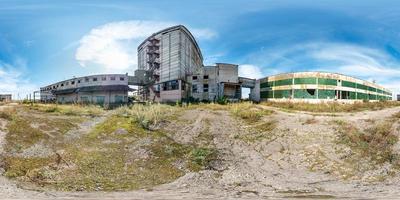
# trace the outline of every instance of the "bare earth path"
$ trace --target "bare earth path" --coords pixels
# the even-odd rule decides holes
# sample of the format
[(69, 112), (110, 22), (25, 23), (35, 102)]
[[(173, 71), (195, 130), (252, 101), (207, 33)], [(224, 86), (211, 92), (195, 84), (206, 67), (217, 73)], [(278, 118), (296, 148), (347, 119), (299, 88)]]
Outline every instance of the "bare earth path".
[[(188, 110), (174, 123), (167, 124), (165, 129), (172, 131), (171, 137), (181, 143), (196, 143), (203, 134), (207, 134), (207, 138), (211, 139), (210, 145), (217, 149), (219, 153), (219, 157), (210, 170), (204, 170), (197, 173), (189, 173), (171, 183), (158, 186), (150, 191), (141, 190), (128, 192), (61, 192), (53, 191), (45, 192), (28, 190), (19, 188), (17, 184), (5, 178), (0, 175), (0, 198), (9, 199), (231, 199), (238, 198), (242, 199), (291, 198), (344, 198), (348, 199), (371, 198), (386, 199), (400, 197), (400, 177), (395, 174), (380, 182), (371, 181), (377, 174), (384, 173), (375, 169), (348, 179), (343, 178), (351, 168), (347, 168), (341, 159), (341, 154), (336, 152), (346, 152), (346, 147), (338, 145), (334, 142), (336, 135), (331, 121), (340, 119), (362, 126), (370, 120), (378, 120), (400, 111), (400, 107), (391, 108), (378, 111), (367, 111), (355, 113), (341, 113), (334, 116), (320, 115), (304, 112), (287, 113), (275, 108), (265, 107), (277, 111), (272, 116), (265, 116), (263, 120), (276, 120), (277, 126), (274, 131), (251, 141), (240, 139), (244, 137), (253, 137), (256, 132), (248, 125), (234, 118), (225, 111), (197, 110)], [(4, 140), (4, 132), (0, 130), (0, 145)], [(185, 125), (179, 124), (179, 120), (184, 120)], [(312, 119), (312, 123), (307, 123), (308, 119)]]

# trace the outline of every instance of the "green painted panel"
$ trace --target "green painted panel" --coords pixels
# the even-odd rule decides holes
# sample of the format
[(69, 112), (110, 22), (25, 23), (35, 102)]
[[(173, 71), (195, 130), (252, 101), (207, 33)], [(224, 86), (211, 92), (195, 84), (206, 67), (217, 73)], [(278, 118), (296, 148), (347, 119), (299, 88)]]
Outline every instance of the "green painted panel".
[(292, 85), (292, 79), (285, 79), (281, 80), (278, 80), (274, 82), (274, 86), (279, 86), (288, 85)]
[(359, 89), (368, 90), (368, 87), (364, 85), (360, 84), (357, 84), (357, 88)]
[(273, 87), (273, 82), (265, 82), (260, 84), (260, 88), (268, 88)]
[(377, 96), (373, 94), (369, 94), (369, 99), (372, 100), (376, 100)]
[(345, 87), (356, 88), (356, 83), (347, 81), (342, 81), (342, 86)]
[(274, 93), (274, 98), (290, 98), (291, 96), (291, 90), (275, 90)]
[(366, 100), (368, 100), (368, 94), (362, 93), (357, 93), (357, 99)]
[(349, 92), (349, 98), (352, 99), (356, 99), (356, 92)]
[(309, 99), (313, 99), (317, 98), (317, 93), (316, 89), (296, 89), (298, 90), (294, 90), (294, 98)]
[(376, 88), (368, 86), (368, 90), (371, 91), (375, 92), (376, 90)]
[(270, 92), (266, 91), (261, 91), (260, 94), (260, 98), (268, 98), (268, 93)]
[(316, 84), (317, 82), (316, 78), (295, 78), (294, 80), (294, 84)]
[(334, 79), (318, 78), (318, 84), (321, 85), (332, 85), (337, 86), (337, 81), (338, 80)]
[(318, 98), (321, 99), (334, 99), (336, 95), (335, 90), (318, 90)]

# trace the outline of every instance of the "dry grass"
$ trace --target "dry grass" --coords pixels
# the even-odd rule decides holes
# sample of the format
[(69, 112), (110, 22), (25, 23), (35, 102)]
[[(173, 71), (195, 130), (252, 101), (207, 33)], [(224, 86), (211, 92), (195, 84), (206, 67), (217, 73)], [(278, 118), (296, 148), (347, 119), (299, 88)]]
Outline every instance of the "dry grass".
[[(9, 132), (6, 137), (7, 143), (3, 157), (3, 164), (6, 176), (20, 181), (64, 191), (120, 191), (144, 188), (151, 188), (156, 185), (171, 182), (181, 176), (187, 171), (196, 171), (210, 168), (210, 164), (216, 157), (216, 151), (212, 148), (199, 147), (178, 143), (159, 130), (150, 130), (145, 127), (159, 124), (164, 117), (168, 117), (181, 108), (163, 105), (142, 106), (138, 105), (130, 108), (126, 107), (112, 111), (105, 121), (96, 125), (91, 131), (74, 139), (65, 139), (63, 134), (80, 124), (74, 120), (81, 118), (59, 110), (49, 112), (47, 109), (54, 108), (45, 106), (37, 109), (22, 109), (23, 114), (13, 116), (7, 128)], [(28, 157), (22, 157), (17, 155), (32, 146), (38, 144), (45, 144), (53, 154), (46, 157), (37, 157), (33, 155)]]
[(66, 105), (52, 104), (34, 104), (32, 105), (26, 105), (26, 108), (41, 111), (41, 112), (56, 113), (64, 115), (81, 116), (83, 115), (88, 116), (99, 116), (105, 113), (104, 109), (99, 106), (94, 105), (90, 105), (70, 104)]
[(130, 117), (141, 126), (146, 129), (148, 129), (152, 126), (156, 126), (167, 118), (172, 116), (177, 113), (180, 109), (180, 107), (162, 104), (144, 105), (138, 104), (136, 104), (128, 108), (127, 106), (121, 107), (116, 110), (117, 115), (121, 116)]
[(0, 112), (0, 118), (8, 120), (11, 120), (16, 113), (16, 108), (14, 107), (5, 107), (1, 109)]
[(332, 103), (322, 103), (318, 104), (304, 103), (280, 102), (266, 102), (260, 103), (263, 105), (276, 107), (281, 108), (287, 110), (305, 111), (310, 112), (329, 112), (327, 113), (334, 112), (356, 112), (368, 110), (379, 110), (392, 107), (400, 106), (400, 102), (392, 101), (381, 101), (377, 102), (356, 102), (352, 104), (343, 104), (334, 102)]
[(397, 165), (399, 165), (399, 155), (393, 151), (392, 147), (398, 142), (398, 137), (394, 133), (392, 129), (394, 121), (390, 119), (377, 122), (368, 127), (363, 130), (361, 130), (353, 125), (343, 121), (337, 121), (335, 122), (338, 126), (337, 130), (339, 134), (338, 142), (347, 145), (362, 158), (369, 158), (378, 164), (381, 164), (387, 162)]

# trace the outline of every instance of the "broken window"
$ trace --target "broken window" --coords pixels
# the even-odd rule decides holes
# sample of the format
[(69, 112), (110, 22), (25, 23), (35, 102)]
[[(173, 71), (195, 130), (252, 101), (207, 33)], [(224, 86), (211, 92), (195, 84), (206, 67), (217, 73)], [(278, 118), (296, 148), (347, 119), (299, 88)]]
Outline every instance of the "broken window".
[(93, 81), (97, 81), (97, 78), (93, 78)]
[(193, 80), (197, 80), (197, 76), (193, 76), (192, 79)]
[(315, 89), (307, 89), (307, 93), (313, 96), (315, 95)]
[(124, 77), (120, 77), (120, 81), (124, 81), (125, 80)]
[(209, 76), (208, 75), (204, 75), (203, 79), (205, 79), (205, 80), (209, 78)]
[(193, 93), (197, 93), (198, 92), (197, 87), (197, 85), (192, 85), (192, 91)]
[(208, 85), (209, 84), (204, 84), (203, 87), (203, 92), (208, 92), (208, 88), (209, 90)]

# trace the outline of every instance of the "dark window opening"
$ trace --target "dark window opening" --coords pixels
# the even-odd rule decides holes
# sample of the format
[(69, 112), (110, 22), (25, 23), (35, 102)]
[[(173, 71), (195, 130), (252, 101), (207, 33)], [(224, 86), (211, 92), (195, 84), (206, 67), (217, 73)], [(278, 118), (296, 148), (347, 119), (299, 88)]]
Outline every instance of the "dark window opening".
[(85, 78), (85, 82), (89, 82), (89, 78)]
[(111, 77), (111, 78), (109, 79), (113, 81), (117, 79), (115, 77)]
[(125, 80), (124, 77), (120, 77), (120, 81), (124, 81)]
[(81, 83), (81, 80), (78, 80), (78, 83)]
[(204, 75), (203, 78), (204, 79), (208, 79), (210, 77), (208, 75)]
[(163, 85), (163, 91), (174, 90), (178, 90), (179, 88), (179, 82), (177, 80), (173, 80), (173, 81), (164, 82)]
[(106, 81), (106, 77), (102, 77), (102, 81)]
[(208, 92), (208, 88), (209, 90), (208, 85), (209, 84), (204, 84), (203, 87), (203, 92)]
[(61, 87), (65, 86), (63, 85), (65, 84), (61, 84)]
[(192, 79), (193, 80), (197, 80), (197, 76), (193, 76)]
[(351, 99), (349, 98), (350, 96), (350, 92), (348, 91), (341, 91), (341, 99)]
[(315, 91), (317, 90), (314, 89), (307, 89), (307, 93), (313, 96), (315, 95)]
[(198, 92), (197, 87), (197, 85), (192, 85), (192, 91), (193, 93), (197, 93)]
[(97, 81), (97, 78), (93, 78), (93, 81)]
[(71, 81), (71, 84), (74, 85), (75, 83), (75, 81)]

